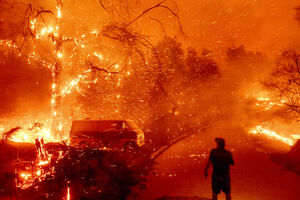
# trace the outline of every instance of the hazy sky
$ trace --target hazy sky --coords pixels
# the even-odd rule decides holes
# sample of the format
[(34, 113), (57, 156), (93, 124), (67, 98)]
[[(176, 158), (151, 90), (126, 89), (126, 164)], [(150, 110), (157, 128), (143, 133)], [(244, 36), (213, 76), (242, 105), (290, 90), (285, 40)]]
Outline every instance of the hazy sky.
[(266, 51), (274, 53), (273, 50), (291, 45), (300, 35), (300, 27), (294, 19), (295, 13), (294, 8), (300, 5), (300, 2), (296, 0), (289, 0), (285, 1), (281, 0), (192, 0), (184, 1), (176, 0), (180, 9), (180, 15), (182, 19), (184, 28), (189, 36), (192, 44), (200, 47), (225, 48), (229, 46), (244, 44), (248, 49), (262, 51)]

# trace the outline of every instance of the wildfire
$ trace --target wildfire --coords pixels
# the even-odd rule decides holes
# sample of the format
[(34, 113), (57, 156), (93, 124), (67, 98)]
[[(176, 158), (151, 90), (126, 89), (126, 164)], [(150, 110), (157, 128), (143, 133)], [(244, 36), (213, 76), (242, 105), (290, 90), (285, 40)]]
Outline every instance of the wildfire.
[[(30, 187), (34, 184), (35, 180), (40, 182), (44, 180), (48, 174), (53, 172), (51, 168), (47, 170), (44, 169), (48, 169), (44, 167), (51, 165), (50, 164), (50, 160), (51, 162), (52, 155), (48, 153), (46, 149), (44, 147), (44, 142), (43, 138), (39, 138), (35, 140), (36, 152), (37, 158), (35, 164), (30, 167), (27, 167), (25, 171), (19, 173), (19, 178), (20, 176), (21, 180), (18, 184), (18, 188), (25, 189)], [(62, 158), (63, 158), (62, 152), (60, 150), (58, 160)], [(28, 172), (29, 170), (27, 169), (31, 168), (30, 172)]]
[[(49, 22), (45, 21), (37, 16), (31, 16), (29, 20), (29, 28), (31, 32), (36, 40), (33, 47), (33, 51), (25, 54), (24, 55), (20, 53), (19, 56), (24, 56), (29, 64), (33, 64), (35, 62), (40, 63), (51, 70), (52, 76), (52, 95), (50, 100), (51, 106), (51, 115), (49, 116), (51, 125), (34, 132), (27, 130), (23, 128), (10, 137), (10, 140), (17, 142), (28, 142), (33, 143), (36, 138), (43, 137), (46, 142), (53, 141), (59, 138), (61, 135), (63, 128), (61, 108), (61, 99), (67, 95), (75, 91), (80, 92), (81, 88), (80, 89), (81, 83), (88, 85), (98, 82), (98, 79), (86, 81), (90, 76), (91, 69), (85, 71), (76, 77), (74, 77), (68, 82), (59, 81), (59, 76), (58, 72), (62, 70), (64, 62), (63, 62), (66, 57), (63, 53), (63, 46), (66, 42), (74, 44), (72, 57), (78, 48), (86, 48), (87, 42), (90, 37), (96, 38), (99, 31), (95, 29), (86, 33), (82, 33), (78, 36), (65, 35), (60, 27), (61, 25), (61, 19), (63, 16), (64, 7), (61, 0), (55, 0), (56, 4), (56, 15), (54, 15), (56, 19)], [(39, 55), (37, 44), (44, 41), (49, 41), (49, 38), (53, 46), (53, 51), (54, 59), (50, 60), (46, 59)], [(15, 42), (8, 40), (0, 40), (0, 46), (7, 48), (20, 49)], [(93, 55), (101, 61), (103, 60), (108, 61), (101, 53), (93, 50), (92, 52), (85, 52), (87, 56)], [(114, 69), (120, 69), (119, 64), (114, 65)], [(120, 87), (120, 77), (117, 86)], [(112, 75), (109, 71), (107, 75)], [(131, 75), (128, 70), (128, 75)], [(52, 135), (56, 137), (55, 139)]]
[(261, 97), (257, 98), (256, 106), (258, 106), (264, 108), (264, 110), (268, 110), (272, 108), (274, 106), (283, 106), (285, 102), (286, 101), (282, 100), (279, 102), (274, 102), (269, 99), (271, 98), (265, 97)]
[(287, 144), (291, 146), (295, 144), (297, 140), (295, 138), (300, 137), (300, 135), (297, 135), (297, 137), (294, 136), (289, 138), (290, 137), (285, 137), (280, 135), (274, 131), (268, 129), (263, 127), (262, 125), (258, 125), (249, 131), (250, 134), (259, 135), (263, 135), (267, 137), (281, 142)]
[(79, 84), (80, 83), (86, 79), (89, 75), (89, 74), (91, 71), (91, 69), (89, 69), (85, 71), (84, 72), (82, 75), (78, 75), (78, 76), (67, 83), (66, 85), (61, 91), (62, 96), (67, 95), (65, 94), (70, 94), (75, 87), (77, 91), (80, 91)]
[(36, 139), (39, 138), (45, 138), (43, 139), (47, 142), (51, 142), (56, 141), (54, 137), (51, 135), (50, 128), (45, 127), (41, 124), (30, 125), (26, 127), (28, 128), (22, 128), (13, 133), (8, 139), (8, 140), (16, 142), (33, 143), (35, 143)]

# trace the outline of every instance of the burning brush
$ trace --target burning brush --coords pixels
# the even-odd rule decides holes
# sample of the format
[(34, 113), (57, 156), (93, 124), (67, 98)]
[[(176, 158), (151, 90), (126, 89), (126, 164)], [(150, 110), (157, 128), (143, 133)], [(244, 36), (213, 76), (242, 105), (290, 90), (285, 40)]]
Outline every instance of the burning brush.
[[(36, 154), (36, 162), (32, 163), (33, 162), (25, 162), (21, 163), (20, 162), (18, 166), (16, 166), (18, 174), (20, 179), (17, 185), (17, 187), (21, 189), (25, 189), (31, 187), (33, 183), (37, 180), (40, 182), (44, 180), (46, 176), (45, 168), (49, 165), (51, 160), (51, 156), (44, 147), (44, 143), (43, 138), (39, 138), (35, 140)], [(24, 171), (19, 171), (22, 170)]]
[(286, 144), (290, 146), (293, 146), (296, 142), (298, 138), (299, 140), (299, 135), (293, 135), (290, 137), (285, 137), (280, 135), (274, 131), (273, 131), (269, 129), (263, 125), (258, 125), (250, 130), (249, 133), (251, 134), (264, 136), (271, 139), (278, 141), (279, 141)]

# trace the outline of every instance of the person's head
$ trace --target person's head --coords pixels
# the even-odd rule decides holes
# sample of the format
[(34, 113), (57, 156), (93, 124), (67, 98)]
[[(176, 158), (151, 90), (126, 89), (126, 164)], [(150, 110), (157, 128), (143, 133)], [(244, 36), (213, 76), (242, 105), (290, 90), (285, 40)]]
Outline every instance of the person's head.
[(217, 148), (219, 148), (224, 149), (225, 147), (225, 140), (222, 138), (217, 137), (216, 139), (215, 137), (215, 141), (217, 144)]

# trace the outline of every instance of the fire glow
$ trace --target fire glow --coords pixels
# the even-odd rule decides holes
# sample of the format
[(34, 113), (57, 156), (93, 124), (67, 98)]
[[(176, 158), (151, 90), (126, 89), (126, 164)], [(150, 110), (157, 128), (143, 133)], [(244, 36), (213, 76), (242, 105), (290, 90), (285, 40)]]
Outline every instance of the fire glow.
[(65, 199), (70, 200), (70, 187), (68, 187), (67, 190), (67, 198)]
[(249, 131), (250, 134), (258, 135), (262, 135), (267, 137), (268, 138), (276, 140), (291, 146), (295, 144), (297, 140), (295, 136), (294, 136), (290, 138), (282, 136), (281, 136), (277, 133), (276, 132), (263, 127), (262, 125), (258, 125)]
[[(52, 135), (49, 126), (47, 123), (34, 122), (36, 123), (31, 123), (27, 124), (25, 123), (18, 127), (12, 132), (7, 135), (6, 136), (4, 132), (9, 128), (4, 126), (3, 126), (2, 130), (1, 128), (2, 139), (6, 139), (14, 142), (23, 143), (35, 143), (37, 139), (42, 138), (46, 142), (55, 142), (59, 141), (55, 139)], [(6, 134), (10, 132), (9, 130)]]
[[(40, 182), (44, 180), (46, 178), (47, 174), (53, 173), (52, 169), (48, 170), (44, 170), (51, 162), (52, 155), (48, 153), (48, 152), (44, 147), (44, 141), (41, 137), (35, 140), (36, 152), (37, 158), (33, 166), (32, 164), (31, 167), (30, 173), (26, 171), (20, 172), (19, 175), (22, 181), (20, 182), (19, 183), (17, 187), (24, 189), (31, 187), (35, 181), (36, 179)], [(59, 155), (58, 159), (60, 159), (64, 156), (62, 156), (62, 152), (60, 152)]]
[[(98, 78), (90, 79), (92, 70), (90, 65), (90, 69), (83, 70), (80, 74), (72, 78), (68, 81), (60, 81), (59, 73), (64, 67), (66, 57), (63, 54), (63, 45), (67, 42), (73, 44), (73, 48), (72, 57), (78, 48), (84, 49), (88, 40), (91, 38), (96, 38), (98, 34), (97, 28), (96, 30), (85, 33), (83, 33), (79, 36), (75, 36), (65, 35), (60, 27), (61, 19), (63, 16), (64, 7), (62, 1), (58, 0), (55, 0), (56, 4), (56, 20), (46, 21), (42, 18), (37, 16), (31, 16), (29, 21), (30, 25), (29, 29), (31, 33), (36, 40), (33, 47), (33, 52), (28, 52), (24, 54), (19, 53), (19, 56), (22, 56), (26, 58), (28, 64), (32, 65), (36, 62), (39, 63), (51, 70), (52, 78), (52, 92), (50, 100), (51, 110), (51, 115), (50, 115), (47, 123), (47, 127), (41, 129), (34, 132), (28, 131), (25, 126), (21, 125), (22, 129), (14, 133), (9, 139), (15, 142), (23, 142), (34, 143), (35, 139), (40, 137), (44, 138), (45, 142), (59, 141), (61, 139), (65, 125), (61, 108), (62, 98), (75, 92), (82, 92), (82, 86), (89, 86), (90, 84), (94, 84), (98, 82)], [(36, 49), (38, 43), (49, 42), (52, 44), (53, 50), (53, 59), (46, 61), (45, 57), (40, 56)], [(14, 42), (9, 40), (0, 40), (0, 46), (11, 49), (18, 51), (21, 48)], [(102, 53), (92, 50), (92, 52), (88, 52), (85, 50), (84, 54), (88, 56), (93, 55), (100, 61), (109, 62), (109, 59), (104, 57)], [(100, 71), (107, 73), (108, 77), (112, 75), (109, 69), (100, 69)], [(115, 70), (120, 69), (119, 63), (114, 65)], [(120, 87), (120, 76), (117, 86)], [(128, 70), (127, 75), (131, 74)], [(105, 80), (109, 80), (107, 76)]]
[(285, 101), (283, 100), (282, 100), (279, 102), (274, 102), (269, 99), (271, 98), (265, 97), (260, 97), (257, 99), (256, 106), (264, 108), (264, 110), (270, 110), (272, 107), (277, 106), (284, 106)]

